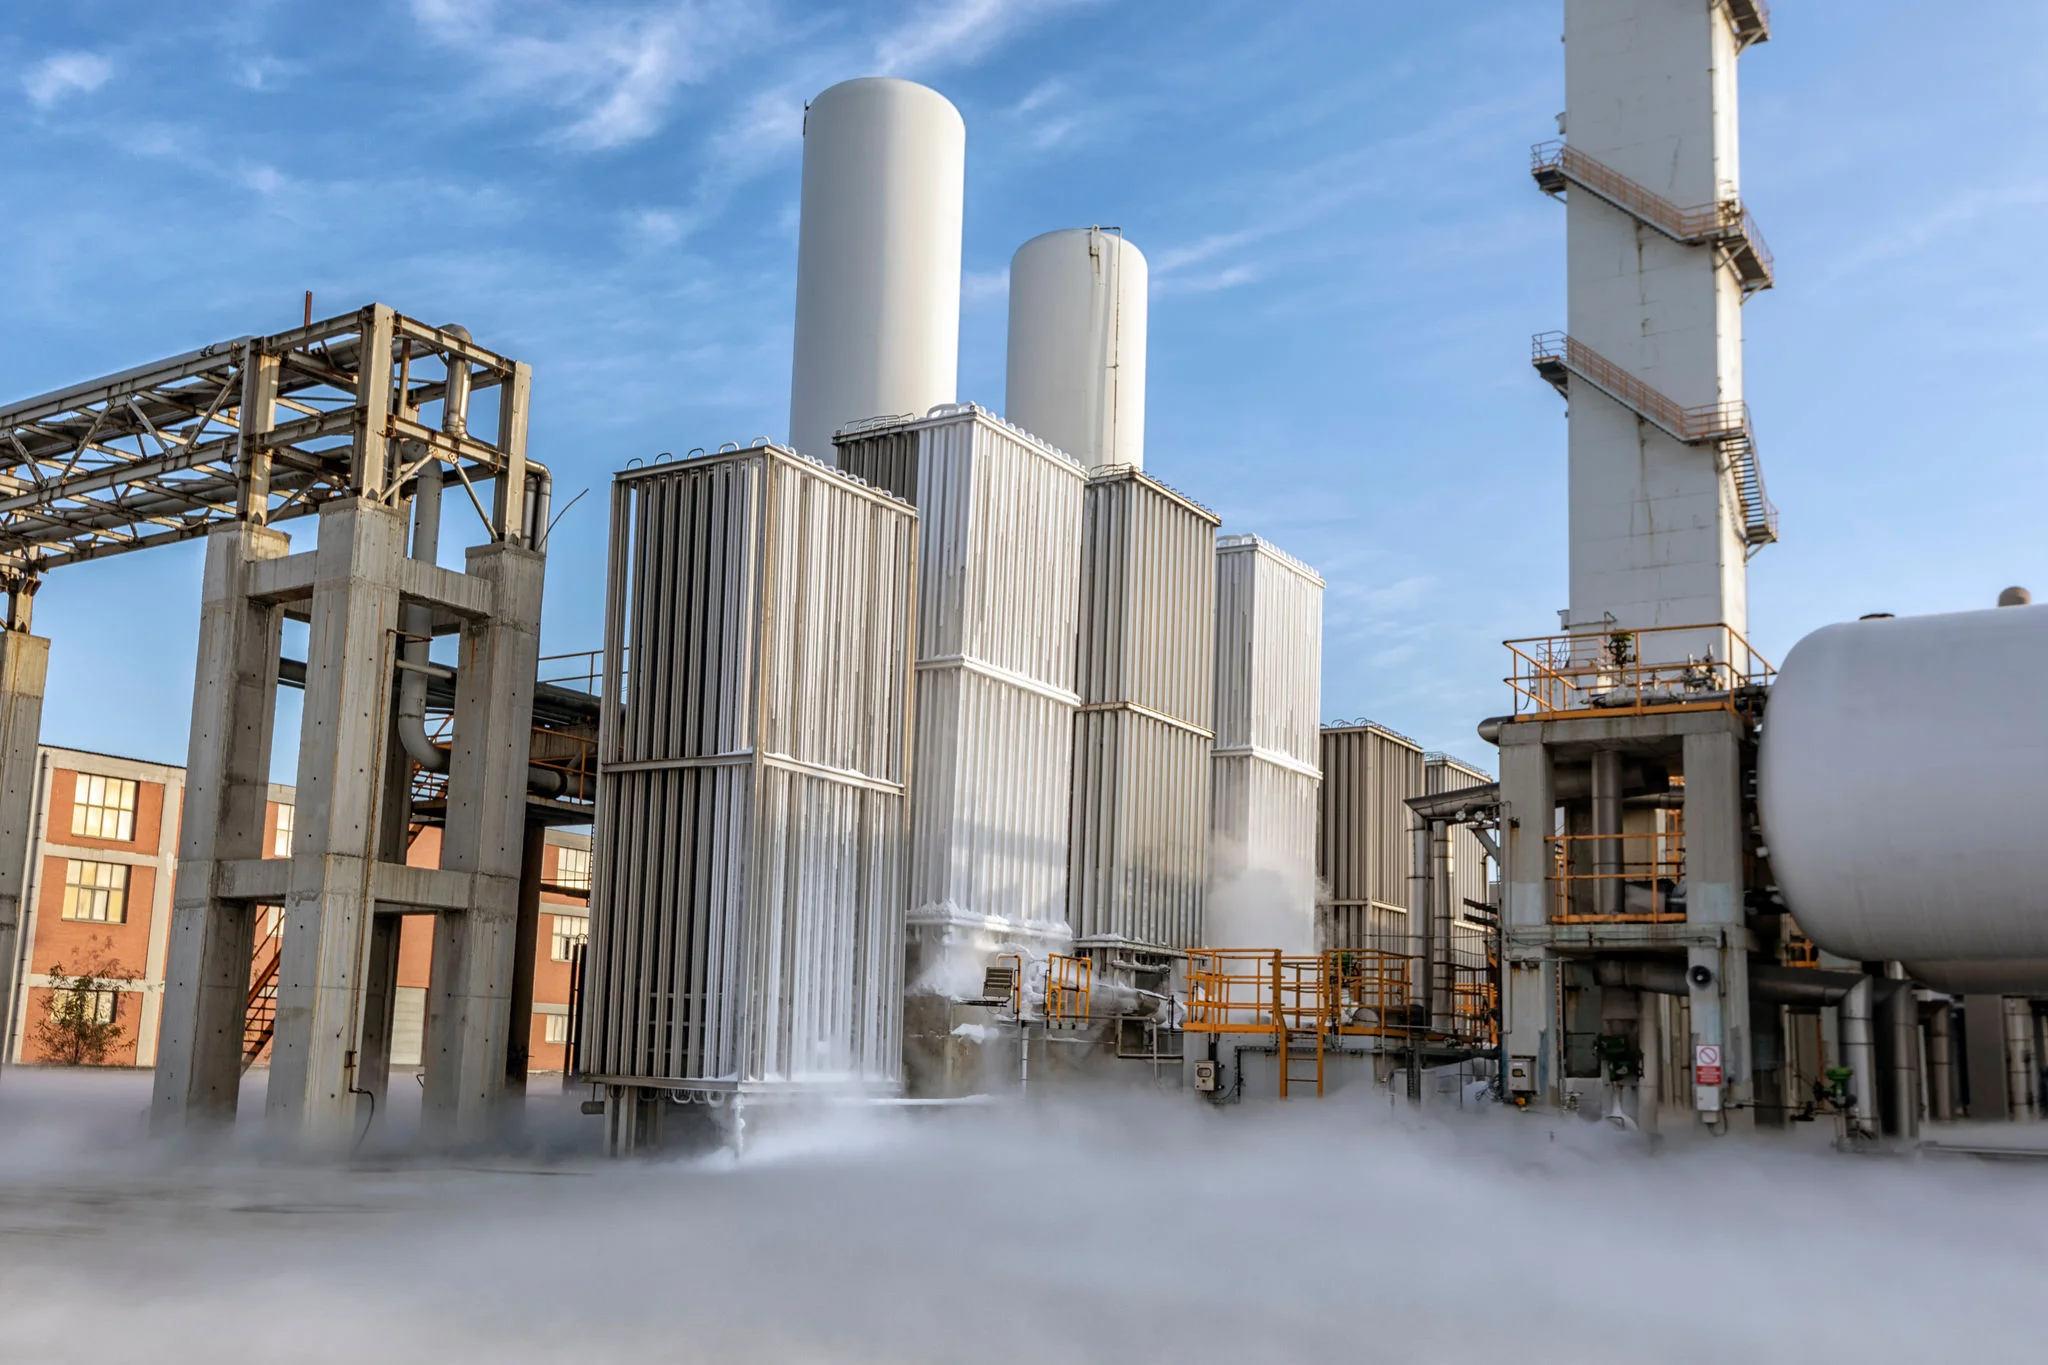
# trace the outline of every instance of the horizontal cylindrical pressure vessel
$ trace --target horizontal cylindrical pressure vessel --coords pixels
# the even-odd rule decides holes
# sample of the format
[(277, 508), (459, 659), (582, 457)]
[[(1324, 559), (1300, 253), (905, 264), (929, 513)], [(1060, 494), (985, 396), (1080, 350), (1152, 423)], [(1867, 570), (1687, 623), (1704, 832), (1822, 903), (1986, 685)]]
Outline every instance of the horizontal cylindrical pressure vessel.
[(872, 77), (843, 82), (822, 92), (808, 107), (805, 124), (791, 405), (791, 445), (804, 454), (830, 461), (833, 432), (851, 422), (880, 415), (921, 414), (956, 398), (965, 137), (964, 122), (951, 102), (927, 87), (895, 78)]
[(1832, 953), (1859, 960), (1903, 960), (1932, 979), (1949, 963), (1958, 979), (1984, 980), (2008, 968), (2022, 978), (2046, 963), (2022, 964), (2016, 959), (2048, 959), (2048, 647), (2048, 605), (1843, 623), (1812, 632), (1793, 648), (1769, 694), (1759, 757), (1759, 802), (1771, 868), (1793, 916), (1811, 939)]
[(1028, 240), (1013, 256), (1010, 281), (1006, 394), (1006, 418), (1092, 467), (1143, 464), (1149, 275), (1145, 256), (1115, 232), (1090, 228), (1053, 231)]

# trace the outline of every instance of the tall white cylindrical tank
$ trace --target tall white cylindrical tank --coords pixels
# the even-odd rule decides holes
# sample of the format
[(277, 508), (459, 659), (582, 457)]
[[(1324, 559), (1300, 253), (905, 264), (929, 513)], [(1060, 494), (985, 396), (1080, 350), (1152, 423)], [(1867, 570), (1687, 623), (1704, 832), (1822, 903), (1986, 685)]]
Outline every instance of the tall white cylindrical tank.
[(850, 422), (884, 414), (918, 414), (956, 399), (965, 132), (958, 109), (936, 91), (902, 79), (874, 77), (834, 84), (814, 99), (806, 111), (791, 404), (791, 445), (802, 453), (830, 461), (834, 431)]
[(1819, 629), (1794, 646), (1770, 692), (1759, 756), (1759, 802), (1770, 863), (1793, 917), (1821, 947), (1852, 959), (1905, 961), (1923, 980), (1955, 989), (2048, 991), (2048, 612), (2045, 605), (1846, 623)]
[(1145, 256), (1117, 233), (1092, 228), (1053, 231), (1028, 240), (1013, 256), (1010, 276), (1006, 408), (1008, 419), (1090, 466), (1143, 464), (1149, 275)]

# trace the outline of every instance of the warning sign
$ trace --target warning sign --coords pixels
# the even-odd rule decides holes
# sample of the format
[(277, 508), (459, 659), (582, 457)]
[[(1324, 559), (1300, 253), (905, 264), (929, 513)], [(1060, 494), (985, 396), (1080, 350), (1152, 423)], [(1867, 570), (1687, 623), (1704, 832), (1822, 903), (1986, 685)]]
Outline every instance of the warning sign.
[(1702, 1044), (1695, 1047), (1694, 1082), (1701, 1086), (1718, 1086), (1723, 1084), (1723, 1074), (1721, 1050), (1720, 1045)]

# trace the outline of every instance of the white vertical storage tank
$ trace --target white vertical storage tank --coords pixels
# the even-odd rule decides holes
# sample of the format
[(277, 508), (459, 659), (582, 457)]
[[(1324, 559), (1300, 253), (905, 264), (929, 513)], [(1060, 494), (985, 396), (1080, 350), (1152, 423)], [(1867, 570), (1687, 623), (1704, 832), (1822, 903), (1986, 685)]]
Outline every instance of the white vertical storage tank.
[(1426, 791), (1425, 753), (1417, 743), (1384, 727), (1362, 720), (1325, 727), (1321, 732), (1320, 827), (1317, 865), (1325, 896), (1322, 903), (1320, 946), (1326, 949), (1378, 949), (1399, 952), (1413, 951), (1409, 909), (1413, 860), (1412, 814), (1403, 802)]
[(964, 123), (951, 102), (927, 87), (895, 78), (871, 77), (835, 84), (812, 100), (805, 117), (802, 196), (791, 398), (791, 445), (808, 456), (830, 458), (832, 433), (851, 422), (884, 414), (922, 414), (934, 405), (952, 403), (956, 394), (965, 137)]
[(1008, 419), (1075, 456), (1088, 468), (1143, 465), (1149, 277), (1145, 256), (1115, 232), (1092, 228), (1054, 231), (1029, 240), (1013, 256), (1010, 281), (1006, 397)]
[(1255, 535), (1221, 536), (1216, 553), (1215, 743), (1212, 762), (1212, 879), (1208, 895), (1206, 934), (1211, 946), (1268, 948), (1303, 954), (1316, 948), (1316, 862), (1320, 748), (1320, 653), (1323, 580), (1314, 570)]
[(717, 1098), (813, 1089), (893, 1092), (900, 1080), (903, 925), (907, 888), (907, 745), (911, 716), (917, 528), (915, 511), (901, 501), (783, 448), (760, 446), (623, 472), (614, 482), (590, 947), (585, 990), (585, 1069), (592, 1079)]
[(1117, 938), (1169, 948), (1203, 947), (1203, 895), (1207, 878), (1211, 749), (1213, 744), (1216, 515), (1137, 470), (1126, 467), (1103, 472), (1088, 481), (1084, 511), (1077, 684), (1082, 706), (1075, 725), (1068, 920), (1079, 940)]
[(978, 1060), (957, 1026), (986, 1023), (982, 982), (997, 953), (1008, 950), (1039, 960), (1067, 946), (1068, 798), (1071, 774), (1077, 603), (1085, 474), (1074, 460), (977, 406), (940, 407), (922, 421), (872, 424), (841, 434), (836, 453), (842, 470), (913, 499), (919, 511), (918, 680), (914, 738), (906, 1060), (913, 1091), (948, 1094), (978, 1086)]

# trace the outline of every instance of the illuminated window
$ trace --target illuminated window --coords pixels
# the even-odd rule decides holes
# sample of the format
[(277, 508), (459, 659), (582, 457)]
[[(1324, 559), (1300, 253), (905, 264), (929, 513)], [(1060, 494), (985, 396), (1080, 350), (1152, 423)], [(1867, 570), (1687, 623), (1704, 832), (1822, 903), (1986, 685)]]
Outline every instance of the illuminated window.
[(273, 844), (273, 856), (282, 858), (291, 856), (293, 835), (295, 826), (295, 805), (282, 803), (277, 806), (276, 827)]
[(570, 1036), (570, 1021), (567, 1015), (548, 1014), (544, 1018), (544, 1041), (550, 1044), (567, 1044)]
[(589, 850), (566, 847), (559, 847), (557, 851), (556, 885), (567, 889), (589, 890), (591, 883)]
[(72, 813), (72, 834), (91, 838), (124, 841), (133, 841), (137, 786), (136, 781), (81, 773), (77, 777)]
[(89, 991), (51, 992), (51, 1015), (56, 1019), (66, 1003), (65, 995), (81, 995), (86, 997), (83, 1012), (83, 1022), (102, 1025), (114, 1023), (117, 1017), (119, 992), (111, 989), (102, 989)]
[(63, 919), (107, 923), (125, 923), (130, 868), (123, 864), (83, 860), (67, 860), (62, 915)]
[(572, 947), (587, 942), (589, 921), (587, 917), (558, 916), (552, 916), (553, 924), (551, 955), (553, 961), (566, 962), (570, 960)]

